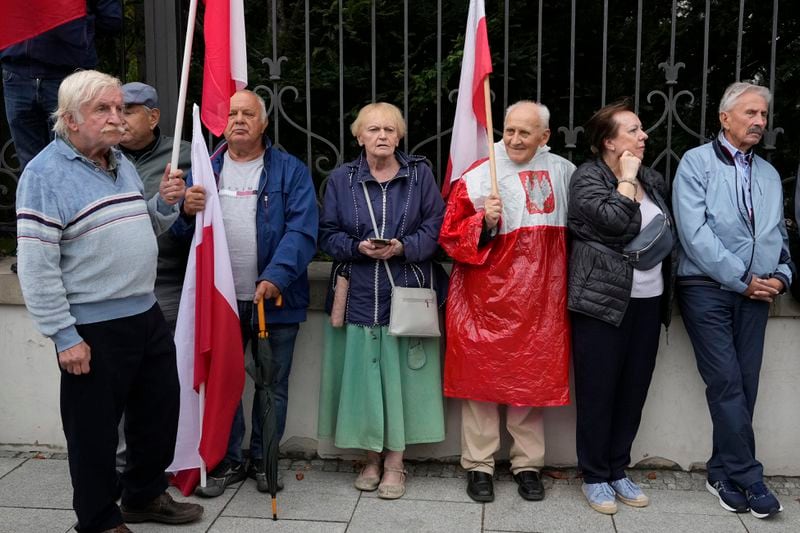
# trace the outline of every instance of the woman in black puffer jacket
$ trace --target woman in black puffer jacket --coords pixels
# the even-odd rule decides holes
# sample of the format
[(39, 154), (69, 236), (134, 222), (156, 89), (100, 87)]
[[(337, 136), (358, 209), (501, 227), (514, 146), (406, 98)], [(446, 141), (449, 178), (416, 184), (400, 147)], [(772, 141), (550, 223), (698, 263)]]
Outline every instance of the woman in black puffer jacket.
[(616, 513), (615, 499), (636, 507), (646, 506), (650, 500), (626, 475), (624, 469), (630, 464), (630, 450), (638, 429), (655, 362), (661, 323), (669, 323), (674, 250), (659, 264), (648, 270), (637, 270), (620, 253), (658, 213), (668, 219), (673, 242), (677, 242), (667, 202), (668, 194), (666, 183), (660, 174), (641, 165), (647, 135), (626, 101), (602, 107), (587, 123), (586, 130), (595, 159), (585, 163), (576, 170), (571, 179), (568, 222), (571, 238), (568, 303), (571, 314), (577, 419), (576, 440), (579, 467), (584, 475), (583, 491), (591, 507), (604, 514)]

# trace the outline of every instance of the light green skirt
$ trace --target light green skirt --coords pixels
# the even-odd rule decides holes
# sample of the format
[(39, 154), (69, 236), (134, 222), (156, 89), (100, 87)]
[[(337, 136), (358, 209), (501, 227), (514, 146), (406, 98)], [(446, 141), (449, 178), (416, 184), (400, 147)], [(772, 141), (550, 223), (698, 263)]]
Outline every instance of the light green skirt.
[(384, 449), (401, 452), (409, 444), (441, 442), (445, 438), (440, 356), (440, 338), (421, 339), (389, 336), (386, 327), (363, 327), (352, 325), (334, 329), (326, 320), (319, 409), (318, 434), (321, 439), (333, 439), (336, 447), (343, 448), (356, 448), (380, 452)]

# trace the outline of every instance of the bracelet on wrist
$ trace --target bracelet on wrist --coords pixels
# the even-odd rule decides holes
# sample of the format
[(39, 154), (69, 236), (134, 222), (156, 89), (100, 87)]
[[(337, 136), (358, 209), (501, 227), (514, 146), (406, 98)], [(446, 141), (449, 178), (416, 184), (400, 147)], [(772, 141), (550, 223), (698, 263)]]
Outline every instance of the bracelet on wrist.
[(639, 185), (638, 184), (635, 180), (627, 179), (620, 179), (619, 178), (618, 183), (626, 183), (631, 184), (634, 188), (634, 195), (638, 194)]

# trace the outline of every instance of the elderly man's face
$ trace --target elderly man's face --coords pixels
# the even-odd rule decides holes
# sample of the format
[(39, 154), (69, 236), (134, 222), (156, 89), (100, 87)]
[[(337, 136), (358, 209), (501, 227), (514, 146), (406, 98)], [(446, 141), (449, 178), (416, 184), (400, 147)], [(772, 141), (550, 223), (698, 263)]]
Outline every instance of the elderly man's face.
[(512, 110), (505, 119), (503, 139), (508, 156), (514, 163), (523, 164), (531, 160), (539, 147), (547, 143), (551, 131), (542, 124), (538, 108), (535, 104), (523, 104)]
[(105, 150), (119, 143), (124, 132), (123, 121), (123, 99), (121, 90), (117, 88), (109, 88), (99, 93), (94, 99), (83, 104), (80, 108), (80, 122), (76, 116), (71, 116), (68, 120), (68, 127), (70, 131), (70, 138), (76, 146), (83, 151), (92, 151)]
[(268, 124), (267, 120), (262, 118), (261, 107), (256, 96), (248, 92), (237, 92), (231, 97), (228, 123), (223, 135), (233, 149), (247, 149), (261, 144), (263, 134)]
[(124, 147), (131, 150), (138, 150), (144, 148), (152, 141), (154, 136), (153, 132), (159, 121), (160, 113), (159, 109), (152, 109), (140, 104), (126, 105), (123, 113), (125, 132), (122, 137), (120, 144)]
[(728, 111), (720, 112), (720, 121), (726, 137), (731, 144), (742, 152), (746, 152), (760, 141), (767, 123), (768, 103), (763, 97), (752, 91), (748, 91), (742, 94), (736, 101), (733, 107)]

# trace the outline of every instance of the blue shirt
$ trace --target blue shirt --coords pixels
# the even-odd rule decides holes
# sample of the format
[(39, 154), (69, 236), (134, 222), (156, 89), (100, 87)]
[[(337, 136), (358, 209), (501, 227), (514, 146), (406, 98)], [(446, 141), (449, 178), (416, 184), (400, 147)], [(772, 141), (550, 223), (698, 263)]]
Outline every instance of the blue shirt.
[(744, 153), (733, 146), (728, 140), (724, 134), (724, 132), (720, 132), (719, 136), (721, 143), (730, 153), (733, 157), (734, 162), (738, 175), (742, 176), (740, 196), (747, 211), (751, 224), (753, 220), (753, 207), (751, 185), (751, 168), (752, 152)]

